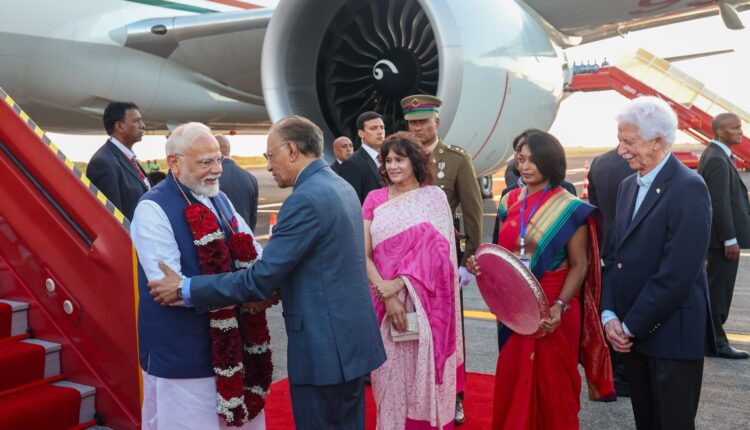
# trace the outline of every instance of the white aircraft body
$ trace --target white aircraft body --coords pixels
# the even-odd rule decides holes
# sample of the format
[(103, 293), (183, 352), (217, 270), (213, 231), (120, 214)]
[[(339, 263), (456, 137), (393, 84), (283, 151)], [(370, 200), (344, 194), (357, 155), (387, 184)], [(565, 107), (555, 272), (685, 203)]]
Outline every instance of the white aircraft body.
[(470, 154), (479, 175), (489, 175), (498, 170), (511, 154), (510, 141), (529, 126), (547, 130), (553, 121), (570, 75), (563, 48), (639, 29), (720, 13), (727, 27), (741, 27), (737, 11), (748, 7), (750, 1), (650, 0), (525, 0), (177, 0), (167, 1), (153, 0), (3, 0), (0, 4), (0, 85), (46, 130), (72, 133), (101, 133), (101, 113), (111, 100), (131, 100), (139, 105), (150, 129), (165, 129), (187, 121), (200, 121), (220, 130), (241, 130), (268, 123), (288, 114), (305, 115), (323, 127), (328, 143), (336, 135), (353, 134), (355, 117), (363, 111), (374, 110), (384, 114), (390, 131), (403, 127), (399, 99), (411, 93), (430, 93), (444, 99), (439, 132), (446, 142), (463, 147)]

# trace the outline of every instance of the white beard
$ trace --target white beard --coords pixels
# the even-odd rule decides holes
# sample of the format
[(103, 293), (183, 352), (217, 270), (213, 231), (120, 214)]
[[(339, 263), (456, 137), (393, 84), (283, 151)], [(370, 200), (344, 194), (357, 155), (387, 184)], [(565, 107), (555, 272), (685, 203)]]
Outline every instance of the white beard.
[(193, 190), (195, 193), (209, 197), (214, 197), (219, 194), (220, 189), (220, 185), (218, 182), (213, 185), (207, 185), (202, 182), (194, 186)]

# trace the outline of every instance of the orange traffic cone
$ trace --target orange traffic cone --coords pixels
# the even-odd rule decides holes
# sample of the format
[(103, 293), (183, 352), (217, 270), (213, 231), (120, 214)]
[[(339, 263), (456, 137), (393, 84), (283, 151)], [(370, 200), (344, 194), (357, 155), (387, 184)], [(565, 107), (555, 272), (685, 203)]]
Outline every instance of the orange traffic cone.
[(583, 189), (581, 198), (588, 199), (589, 197), (589, 180), (588, 176), (590, 168), (590, 161), (586, 159), (584, 167), (584, 176)]
[(276, 213), (272, 213), (270, 216), (269, 225), (269, 230), (268, 234), (269, 238), (271, 237), (273, 229), (277, 222), (277, 215)]

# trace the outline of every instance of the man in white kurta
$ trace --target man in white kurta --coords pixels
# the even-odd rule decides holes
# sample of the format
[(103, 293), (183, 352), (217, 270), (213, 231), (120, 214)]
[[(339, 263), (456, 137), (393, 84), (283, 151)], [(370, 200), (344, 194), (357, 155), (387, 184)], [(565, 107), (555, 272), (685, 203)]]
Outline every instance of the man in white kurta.
[[(218, 430), (228, 428), (223, 418), (217, 414), (217, 394), (215, 377), (189, 378), (167, 378), (155, 376), (142, 369), (143, 386), (142, 429), (182, 429)], [(218, 179), (221, 172), (221, 153), (210, 129), (202, 124), (192, 123), (178, 127), (167, 142), (167, 155), (173, 177), (166, 180), (178, 180), (184, 190), (210, 209), (221, 220), (210, 198), (217, 195), (219, 186)], [(138, 204), (130, 227), (132, 240), (143, 272), (148, 280), (159, 279), (164, 276), (159, 267), (159, 261), (163, 262), (176, 272), (181, 273), (181, 255), (173, 229), (166, 213), (157, 202), (144, 198)], [(265, 416), (262, 410), (255, 418), (240, 428), (256, 430), (265, 429)], [(237, 231), (252, 234), (251, 229), (226, 198), (232, 214), (237, 221)], [(260, 258), (262, 249), (258, 242), (253, 242)]]

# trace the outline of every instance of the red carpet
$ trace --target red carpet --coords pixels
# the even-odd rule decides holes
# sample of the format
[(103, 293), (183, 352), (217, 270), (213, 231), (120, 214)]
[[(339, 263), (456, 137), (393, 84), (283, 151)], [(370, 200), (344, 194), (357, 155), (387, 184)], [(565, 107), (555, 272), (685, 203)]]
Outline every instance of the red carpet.
[(79, 423), (80, 395), (78, 391), (74, 389), (49, 385), (41, 385), (18, 393), (5, 396), (0, 398), (0, 402), (3, 406), (0, 410), (0, 421), (3, 429), (44, 429), (51, 430), (71, 428)]
[(43, 378), (44, 374), (45, 360), (45, 351), (43, 347), (39, 345), (21, 342), (9, 342), (2, 345), (0, 349), (0, 379), (0, 391), (25, 384)]
[(0, 303), (0, 338), (6, 337), (10, 336), (11, 329), (12, 311), (12, 307), (6, 303)]
[[(465, 404), (466, 423), (457, 427), (457, 430), (485, 430), (490, 428), (492, 416), (492, 400), (494, 384), (494, 375), (490, 375), (474, 373), (467, 373), (467, 380)], [(267, 427), (269, 430), (294, 429), (294, 424), (290, 401), (288, 380), (284, 379), (271, 385), (271, 392), (267, 399), (266, 410)], [(375, 407), (369, 385), (366, 389), (366, 429), (375, 429)]]

